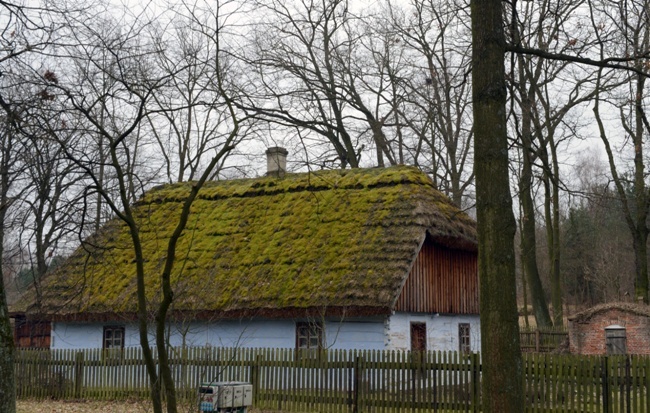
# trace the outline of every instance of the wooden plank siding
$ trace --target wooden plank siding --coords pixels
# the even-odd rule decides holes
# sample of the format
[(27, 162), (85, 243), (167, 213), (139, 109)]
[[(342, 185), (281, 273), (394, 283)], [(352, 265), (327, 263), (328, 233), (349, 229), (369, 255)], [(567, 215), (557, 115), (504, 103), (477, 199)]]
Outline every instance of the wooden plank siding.
[(17, 348), (49, 348), (51, 341), (51, 323), (47, 321), (39, 321), (27, 320), (23, 317), (16, 317), (14, 323), (14, 341)]
[(479, 291), (477, 265), (477, 253), (446, 248), (427, 240), (423, 245), (413, 265), (408, 278), (396, 303), (396, 311), (428, 313), (459, 314), (479, 314)]

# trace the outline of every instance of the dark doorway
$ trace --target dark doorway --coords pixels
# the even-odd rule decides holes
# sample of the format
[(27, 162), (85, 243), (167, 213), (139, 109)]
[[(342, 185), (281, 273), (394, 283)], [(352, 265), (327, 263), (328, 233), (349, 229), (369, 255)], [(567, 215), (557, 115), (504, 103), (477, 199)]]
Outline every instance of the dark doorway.
[(426, 323), (417, 322), (413, 322), (411, 325), (411, 351), (426, 351), (426, 341), (427, 343), (426, 334)]

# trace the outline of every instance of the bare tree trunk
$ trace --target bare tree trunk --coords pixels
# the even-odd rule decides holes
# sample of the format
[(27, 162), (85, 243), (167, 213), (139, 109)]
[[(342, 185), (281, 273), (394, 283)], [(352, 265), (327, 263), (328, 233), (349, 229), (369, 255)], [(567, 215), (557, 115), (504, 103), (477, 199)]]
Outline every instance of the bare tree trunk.
[[(101, 186), (105, 185), (104, 184), (104, 171), (105, 159), (103, 143), (103, 139), (100, 138), (98, 144), (99, 164), (98, 177), (98, 181)], [(96, 202), (97, 202), (95, 214), (94, 231), (98, 232), (103, 222), (102, 217), (103, 200), (101, 194), (98, 193)], [(102, 118), (102, 128), (103, 126), (103, 116)]]
[[(537, 262), (537, 256), (535, 212), (535, 208), (531, 194), (532, 176), (532, 172), (531, 163), (529, 158), (530, 154), (523, 153), (523, 164), (521, 173), (519, 186), (520, 192), (520, 199), (522, 210), (522, 232), (521, 237), (522, 259), (522, 266), (526, 275), (532, 305), (537, 325), (540, 327), (548, 327), (552, 325), (547, 303), (540, 277)], [(524, 144), (523, 151), (527, 153), (529, 149)]]
[(506, 122), (506, 92), (504, 63), (505, 43), (502, 2), (498, 0), (471, 0), (473, 50), (472, 58), (475, 164), (479, 245), (480, 300), (483, 373), (482, 387), (483, 411), (489, 413), (520, 413), (524, 409), (522, 390), (522, 366), (516, 300), (514, 240), (516, 225), (512, 209), (512, 199), (509, 188), (509, 167)]
[[(559, 169), (556, 150), (556, 146), (552, 131), (550, 131), (548, 138), (548, 143), (551, 149), (551, 158), (552, 172), (547, 170), (544, 177), (545, 189), (545, 206), (547, 237), (547, 247), (549, 252), (551, 291), (551, 297), (553, 309), (553, 325), (560, 326), (564, 325), (563, 318), (563, 297), (560, 266), (560, 233), (559, 190)], [(549, 159), (545, 159), (546, 166)]]
[[(647, 221), (649, 204), (647, 191), (645, 181), (645, 177), (643, 153), (644, 126), (645, 114), (643, 108), (643, 101), (646, 76), (636, 75), (636, 82), (635, 107), (635, 130), (633, 135), (634, 151), (634, 195), (636, 228), (633, 229), (633, 243), (635, 254), (635, 267), (636, 271), (635, 288), (635, 298), (649, 304), (648, 288), (648, 259), (647, 254), (648, 226)], [(645, 28), (650, 31), (650, 26)]]
[[(0, 381), (0, 411), (4, 413), (16, 413), (16, 386), (14, 370), (14, 361), (15, 353), (14, 340), (10, 322), (6, 296), (6, 291), (4, 283), (4, 272), (0, 264), (0, 377), (3, 377)], [(0, 254), (4, 253), (3, 243), (4, 239), (4, 231), (0, 229)], [(5, 214), (3, 210), (0, 214), (0, 222), (3, 222)]]
[(538, 327), (551, 327), (551, 320), (545, 295), (538, 270), (537, 257), (535, 205), (532, 197), (533, 177), (533, 162), (536, 157), (532, 141), (532, 110), (534, 93), (528, 93), (524, 80), (524, 70), (522, 61), (523, 57), (519, 55), (518, 64), (520, 82), (519, 93), (521, 97), (521, 107), (522, 111), (521, 118), (522, 169), (519, 179), (519, 194), (522, 216), (521, 234), (522, 266), (526, 275), (536, 322)]
[[(7, 413), (16, 413), (16, 387), (14, 366), (15, 348), (14, 339), (9, 316), (5, 284), (4, 283), (4, 270), (3, 265), (0, 261), (0, 412)], [(9, 204), (8, 194), (10, 183), (9, 172), (11, 155), (11, 137), (6, 135), (6, 141), (1, 149), (0, 176), (0, 259), (4, 253), (5, 229), (5, 221)], [(9, 130), (8, 134), (12, 134)]]
[[(599, 101), (598, 95), (593, 109), (599, 130), (601, 139), (604, 144), (608, 158), (611, 173), (622, 208), (626, 222), (633, 239), (633, 247), (635, 255), (635, 300), (649, 303), (648, 286), (647, 240), (649, 231), (647, 221), (648, 209), (650, 205), (646, 191), (644, 176), (644, 163), (642, 154), (644, 130), (649, 129), (644, 120), (645, 115), (641, 106), (645, 80), (644, 76), (637, 75), (635, 89), (635, 129), (628, 128), (627, 132), (632, 138), (635, 153), (634, 158), (634, 178), (633, 199), (628, 201), (628, 194), (623, 184), (623, 179), (618, 172), (613, 152), (600, 114)], [(634, 205), (629, 205), (631, 200)]]
[[(526, 279), (527, 277), (526, 270), (522, 263), (521, 273), (523, 310), (523, 315), (524, 319), (525, 327), (530, 327), (529, 319), (528, 304), (528, 287)], [(519, 225), (520, 233), (520, 237), (523, 238), (523, 224), (520, 219)], [(524, 258), (523, 249), (520, 249), (520, 261), (523, 263)]]

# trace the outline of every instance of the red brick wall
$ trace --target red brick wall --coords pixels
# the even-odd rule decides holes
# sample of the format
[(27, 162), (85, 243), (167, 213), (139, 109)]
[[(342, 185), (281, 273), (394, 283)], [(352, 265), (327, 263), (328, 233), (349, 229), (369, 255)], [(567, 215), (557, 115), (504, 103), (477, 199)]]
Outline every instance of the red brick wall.
[(650, 354), (650, 319), (649, 317), (618, 309), (610, 309), (593, 315), (587, 322), (579, 323), (575, 321), (569, 321), (569, 328), (570, 352), (576, 354), (591, 354), (595, 355), (606, 354), (606, 350), (605, 327), (616, 324), (620, 325), (626, 328), (627, 341), (627, 353), (632, 354)]

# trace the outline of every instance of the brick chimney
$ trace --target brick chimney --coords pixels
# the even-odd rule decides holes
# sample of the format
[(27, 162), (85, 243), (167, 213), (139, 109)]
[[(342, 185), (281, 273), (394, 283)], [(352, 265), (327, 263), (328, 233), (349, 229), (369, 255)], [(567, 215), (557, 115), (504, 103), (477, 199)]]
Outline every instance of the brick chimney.
[(271, 147), (266, 150), (267, 160), (267, 171), (266, 175), (268, 176), (283, 177), (286, 172), (286, 159), (288, 152), (285, 148), (281, 147)]

